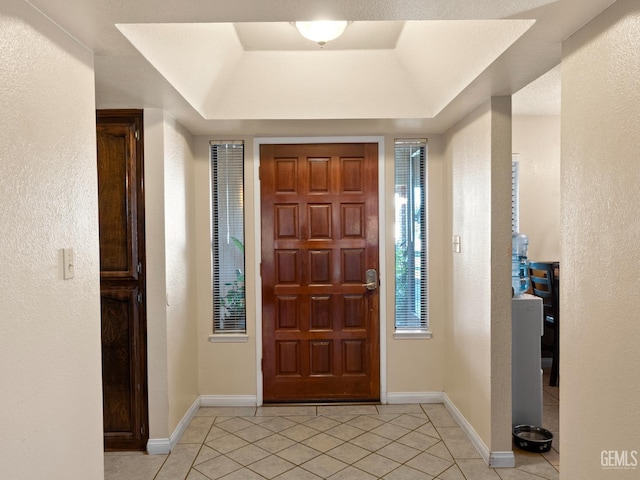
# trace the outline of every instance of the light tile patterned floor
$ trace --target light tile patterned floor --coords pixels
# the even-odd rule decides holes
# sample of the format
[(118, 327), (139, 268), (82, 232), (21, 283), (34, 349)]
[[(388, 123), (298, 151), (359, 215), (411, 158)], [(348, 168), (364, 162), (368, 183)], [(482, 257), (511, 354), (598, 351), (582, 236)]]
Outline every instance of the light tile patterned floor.
[(549, 453), (542, 455), (515, 450), (516, 469), (492, 469), (487, 466), (443, 404), (403, 405), (230, 407), (200, 408), (171, 455), (120, 454), (105, 454), (105, 480), (250, 480), (255, 479), (302, 480), (321, 479), (344, 480), (375, 479), (402, 480), (523, 480), (558, 479), (559, 459), (556, 443), (558, 428), (558, 388), (545, 386), (544, 426), (555, 433), (554, 447)]

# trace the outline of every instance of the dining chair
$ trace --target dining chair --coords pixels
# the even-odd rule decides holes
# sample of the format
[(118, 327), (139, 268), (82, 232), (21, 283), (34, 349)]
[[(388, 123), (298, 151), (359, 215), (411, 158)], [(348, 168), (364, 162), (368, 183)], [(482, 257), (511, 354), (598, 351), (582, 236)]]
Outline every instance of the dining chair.
[(543, 299), (544, 321), (544, 330), (541, 345), (543, 351), (547, 351), (551, 353), (552, 363), (549, 385), (554, 386), (558, 385), (559, 369), (559, 347), (560, 325), (559, 292), (559, 284), (554, 272), (558, 267), (557, 262), (542, 262), (530, 261), (529, 268), (531, 287), (534, 295)]

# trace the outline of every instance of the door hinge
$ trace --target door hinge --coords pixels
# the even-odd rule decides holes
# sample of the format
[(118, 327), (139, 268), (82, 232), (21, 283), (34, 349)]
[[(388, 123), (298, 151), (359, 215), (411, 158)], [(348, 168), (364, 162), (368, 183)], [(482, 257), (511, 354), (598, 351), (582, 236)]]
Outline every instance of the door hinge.
[(140, 430), (141, 435), (144, 436), (145, 434), (145, 426), (146, 425), (142, 424)]
[(137, 129), (136, 131), (135, 129), (134, 134), (135, 139), (139, 141), (140, 139), (140, 133)]
[(264, 371), (264, 358), (262, 358), (261, 361), (261, 371)]
[(137, 271), (138, 273), (142, 273), (142, 265), (140, 261), (137, 265)]
[(143, 298), (142, 293), (138, 293), (137, 298), (138, 303), (142, 303)]

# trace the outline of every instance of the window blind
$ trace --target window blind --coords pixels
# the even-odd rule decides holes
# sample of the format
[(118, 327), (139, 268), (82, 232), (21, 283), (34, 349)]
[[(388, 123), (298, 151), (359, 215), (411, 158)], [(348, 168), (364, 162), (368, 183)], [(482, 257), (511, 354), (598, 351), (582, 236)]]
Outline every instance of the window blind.
[(395, 141), (395, 190), (394, 194), (395, 216), (394, 236), (395, 240), (395, 324), (396, 330), (428, 330), (427, 259), (427, 144), (425, 139), (400, 139)]
[(512, 233), (516, 233), (519, 232), (519, 154), (512, 154), (511, 188), (511, 217)]
[(244, 238), (244, 141), (216, 141), (211, 143), (211, 149), (212, 245), (213, 307), (213, 333), (246, 333), (245, 269)]

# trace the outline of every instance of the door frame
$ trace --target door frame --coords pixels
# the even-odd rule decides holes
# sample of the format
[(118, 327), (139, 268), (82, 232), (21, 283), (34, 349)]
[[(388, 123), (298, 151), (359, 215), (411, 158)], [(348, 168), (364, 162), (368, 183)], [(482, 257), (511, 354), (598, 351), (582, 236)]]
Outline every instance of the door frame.
[[(254, 197), (255, 226), (254, 237), (256, 248), (254, 263), (255, 270), (260, 276), (261, 250), (261, 217), (261, 196), (259, 172), (260, 160), (260, 145), (265, 144), (301, 144), (324, 143), (378, 143), (378, 178), (379, 262), (379, 298), (380, 384), (380, 400), (384, 405), (387, 399), (386, 392), (387, 375), (386, 356), (386, 333), (387, 325), (385, 311), (386, 313), (386, 244), (385, 239), (386, 223), (384, 199), (385, 188), (385, 138), (381, 136), (337, 136), (333, 137), (255, 137), (253, 143), (254, 191), (258, 193)], [(257, 391), (256, 399), (258, 407), (263, 404), (262, 345), (262, 301), (261, 282), (257, 281), (254, 285), (253, 295), (256, 300), (256, 378)]]

